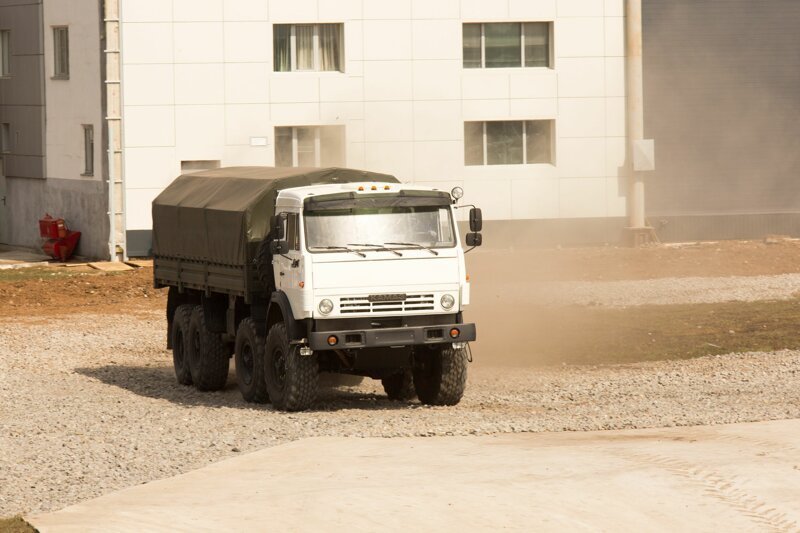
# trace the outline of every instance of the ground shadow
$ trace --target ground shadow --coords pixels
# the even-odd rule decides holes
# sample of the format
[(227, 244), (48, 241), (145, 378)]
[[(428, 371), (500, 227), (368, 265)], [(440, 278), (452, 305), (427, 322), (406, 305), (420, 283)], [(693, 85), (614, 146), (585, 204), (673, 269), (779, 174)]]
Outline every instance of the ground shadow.
[[(177, 383), (172, 369), (165, 367), (148, 367), (124, 365), (104, 365), (106, 366), (74, 369), (77, 373), (104, 383), (127, 390), (139, 396), (166, 400), (176, 404), (191, 407), (195, 406), (269, 410), (274, 410), (271, 404), (259, 404), (249, 403), (243, 400), (236, 385), (235, 376), (232, 371), (223, 390), (212, 392), (201, 392), (190, 386), (184, 386)], [(349, 409), (378, 410), (396, 410), (419, 406), (413, 402), (404, 402), (392, 401), (383, 395), (360, 391), (355, 387), (321, 386), (317, 400), (309, 411), (335, 411)]]

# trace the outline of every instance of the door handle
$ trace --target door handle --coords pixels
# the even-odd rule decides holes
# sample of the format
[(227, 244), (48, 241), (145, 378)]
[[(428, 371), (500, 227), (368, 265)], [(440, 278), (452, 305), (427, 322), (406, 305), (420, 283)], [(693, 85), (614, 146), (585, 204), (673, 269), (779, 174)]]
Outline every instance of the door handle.
[(279, 274), (280, 276), (284, 276), (285, 274), (282, 270)]

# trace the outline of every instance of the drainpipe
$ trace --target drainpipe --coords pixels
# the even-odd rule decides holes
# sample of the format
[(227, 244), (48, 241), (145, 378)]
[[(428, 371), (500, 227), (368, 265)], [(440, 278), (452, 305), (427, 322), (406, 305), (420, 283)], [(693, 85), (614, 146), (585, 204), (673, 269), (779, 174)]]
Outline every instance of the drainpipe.
[(124, 239), (118, 243), (117, 220), (123, 212), (124, 204), (117, 200), (122, 197), (117, 189), (122, 187), (121, 177), (121, 100), (120, 35), (119, 0), (101, 0), (105, 38), (104, 61), (104, 110), (107, 134), (108, 170), (109, 260), (118, 262), (121, 255), (123, 260), (127, 260)]
[(645, 195), (644, 172), (654, 170), (654, 141), (644, 139), (643, 69), (642, 56), (642, 0), (626, 0), (625, 22), (626, 57), (627, 130), (630, 177), (628, 203), (628, 231), (633, 240), (634, 245), (644, 244), (654, 237), (652, 228), (646, 227), (645, 214)]

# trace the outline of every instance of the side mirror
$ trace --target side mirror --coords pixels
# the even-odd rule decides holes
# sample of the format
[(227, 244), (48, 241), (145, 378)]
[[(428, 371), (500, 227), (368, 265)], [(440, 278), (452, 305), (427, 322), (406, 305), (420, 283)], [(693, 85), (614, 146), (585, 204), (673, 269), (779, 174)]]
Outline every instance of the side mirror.
[(480, 208), (472, 207), (469, 212), (469, 226), (471, 232), (480, 232), (482, 229), (482, 212)]
[(274, 255), (283, 255), (289, 252), (289, 245), (287, 241), (283, 240), (274, 240), (270, 242), (270, 252)]
[(473, 233), (468, 233), (466, 236), (466, 242), (467, 246), (472, 247), (478, 247), (482, 245), (482, 234), (475, 232)]
[(279, 241), (285, 238), (284, 230), (287, 217), (285, 213), (280, 214), (272, 217), (271, 220), (271, 230), (273, 241)]

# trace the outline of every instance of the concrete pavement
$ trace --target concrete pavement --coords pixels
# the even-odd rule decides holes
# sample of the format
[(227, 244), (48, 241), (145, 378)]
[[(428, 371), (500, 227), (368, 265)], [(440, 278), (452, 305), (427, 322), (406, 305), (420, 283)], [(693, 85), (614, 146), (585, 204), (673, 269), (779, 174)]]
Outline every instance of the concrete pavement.
[(707, 531), (800, 530), (800, 420), (724, 426), (557, 434), (523, 434), (477, 437), (370, 439), (346, 438), (312, 438), (232, 458), (186, 474), (123, 490), (55, 512), (26, 518), (41, 531), (114, 531), (407, 530), (493, 530), (502, 529), (548, 531), (579, 530), (690, 530)]

